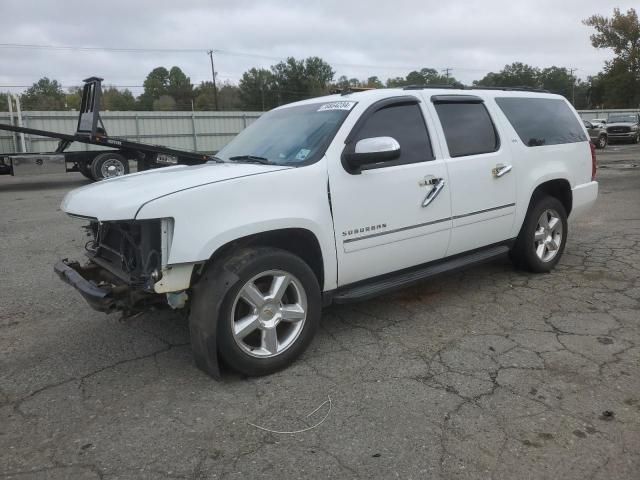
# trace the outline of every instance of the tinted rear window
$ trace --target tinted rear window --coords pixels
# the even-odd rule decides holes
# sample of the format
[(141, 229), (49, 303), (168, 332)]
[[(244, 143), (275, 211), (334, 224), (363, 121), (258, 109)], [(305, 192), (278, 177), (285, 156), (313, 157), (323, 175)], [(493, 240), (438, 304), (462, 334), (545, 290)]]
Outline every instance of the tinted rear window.
[(505, 114), (524, 144), (530, 147), (546, 145), (553, 145), (580, 142), (587, 140), (582, 127), (565, 101), (561, 99), (541, 98), (504, 98), (496, 98), (496, 102)]
[(451, 157), (456, 157), (493, 152), (498, 149), (499, 143), (492, 121), (483, 103), (440, 103), (435, 105), (445, 136)]

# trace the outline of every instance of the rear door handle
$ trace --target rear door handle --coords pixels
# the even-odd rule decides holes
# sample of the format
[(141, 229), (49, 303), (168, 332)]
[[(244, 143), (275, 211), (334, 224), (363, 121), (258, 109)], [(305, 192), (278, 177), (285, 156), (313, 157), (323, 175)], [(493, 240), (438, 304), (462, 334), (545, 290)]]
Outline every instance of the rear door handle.
[(512, 165), (498, 164), (492, 170), (492, 175), (493, 173), (494, 177), (499, 178), (510, 172), (512, 169)]
[(423, 201), (422, 207), (426, 207), (435, 199), (445, 186), (445, 180), (442, 178), (430, 178), (425, 178), (425, 182), (421, 182), (421, 185), (431, 186), (430, 190)]

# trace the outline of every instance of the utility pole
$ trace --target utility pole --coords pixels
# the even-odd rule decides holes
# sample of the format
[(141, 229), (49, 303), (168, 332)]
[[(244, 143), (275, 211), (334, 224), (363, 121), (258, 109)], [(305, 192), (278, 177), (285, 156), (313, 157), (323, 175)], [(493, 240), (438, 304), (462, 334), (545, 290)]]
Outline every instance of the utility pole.
[(572, 104), (575, 108), (575, 78), (573, 74), (577, 69), (578, 68), (570, 68), (569, 70), (570, 72), (572, 88)]
[(213, 85), (214, 93), (214, 107), (217, 112), (218, 109), (218, 100), (217, 91), (216, 80), (216, 76), (213, 57), (213, 49), (212, 49), (207, 52), (210, 58), (212, 74)]
[(442, 72), (444, 72), (447, 79), (448, 82), (448, 80), (450, 75), (450, 71), (453, 69), (449, 67), (442, 69)]

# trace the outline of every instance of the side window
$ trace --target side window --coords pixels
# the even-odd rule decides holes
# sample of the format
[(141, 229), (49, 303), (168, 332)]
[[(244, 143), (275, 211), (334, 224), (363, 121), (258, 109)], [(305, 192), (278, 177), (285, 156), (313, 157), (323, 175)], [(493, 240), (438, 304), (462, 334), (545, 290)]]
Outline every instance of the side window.
[(441, 123), (451, 157), (458, 157), (493, 152), (499, 148), (499, 141), (492, 121), (483, 103), (436, 103), (435, 107)]
[(564, 100), (551, 98), (527, 98), (503, 97), (496, 98), (496, 102), (502, 110), (524, 144), (530, 147), (571, 143), (579, 142), (587, 140), (583, 129), (574, 114)]
[(353, 146), (359, 140), (372, 137), (387, 136), (392, 137), (400, 144), (401, 154), (399, 158), (383, 164), (385, 166), (422, 162), (434, 159), (431, 144), (424, 119), (418, 104), (392, 104), (373, 113), (358, 130), (352, 141)]

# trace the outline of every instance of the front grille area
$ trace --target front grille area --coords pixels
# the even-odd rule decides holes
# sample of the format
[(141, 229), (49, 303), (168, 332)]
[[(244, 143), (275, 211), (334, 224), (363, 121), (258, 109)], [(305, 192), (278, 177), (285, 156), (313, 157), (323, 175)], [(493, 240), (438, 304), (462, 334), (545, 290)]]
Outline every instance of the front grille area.
[(148, 285), (153, 271), (161, 269), (161, 227), (160, 220), (143, 220), (141, 221), (93, 222), (87, 227), (89, 234), (92, 238), (86, 245), (86, 249), (90, 258), (129, 284), (143, 286)]
[(611, 127), (607, 128), (607, 132), (610, 133), (628, 133), (632, 130), (631, 129), (630, 127), (622, 126), (614, 126), (616, 127)]

